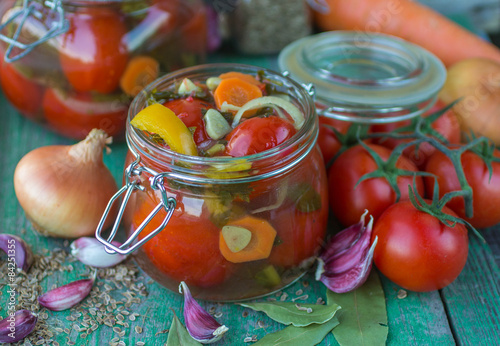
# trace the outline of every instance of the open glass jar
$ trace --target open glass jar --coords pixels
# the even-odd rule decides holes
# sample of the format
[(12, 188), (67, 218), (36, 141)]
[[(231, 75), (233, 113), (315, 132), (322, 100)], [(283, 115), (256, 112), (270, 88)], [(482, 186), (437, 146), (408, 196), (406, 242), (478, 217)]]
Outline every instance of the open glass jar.
[(312, 83), (315, 87), (319, 112), (321, 116), (354, 123), (367, 124), (384, 124), (407, 120), (423, 114), (433, 106), (446, 78), (446, 70), (442, 62), (431, 53), (416, 45), (393, 36), (359, 31), (333, 31), (310, 36), (296, 41), (284, 48), (279, 56), (280, 69), (289, 73), (291, 77), (301, 83)]
[[(328, 209), (326, 173), (321, 154), (317, 145), (318, 121), (313, 101), (307, 89), (290, 79), (275, 72), (257, 67), (235, 64), (212, 64), (192, 67), (168, 74), (149, 86), (131, 102), (127, 124), (126, 138), (130, 149), (126, 162), (125, 185), (114, 198), (125, 197), (122, 203), (123, 219), (129, 238), (120, 248), (110, 243), (117, 231), (121, 212), (109, 236), (104, 237), (99, 226), (95, 236), (109, 248), (122, 253), (136, 251), (135, 256), (139, 266), (158, 282), (176, 292), (180, 281), (185, 281), (196, 298), (217, 301), (233, 301), (258, 297), (280, 289), (301, 277), (313, 262), (325, 237)], [(152, 94), (173, 91), (186, 78), (195, 83), (204, 83), (210, 78), (226, 72), (235, 72), (256, 76), (268, 82), (271, 92), (286, 98), (300, 111), (303, 122), (294, 135), (276, 146), (258, 153), (239, 157), (223, 156), (191, 156), (178, 153), (164, 147), (130, 124), (134, 118), (146, 105)], [(227, 226), (244, 229), (251, 230), (250, 241), (243, 246), (244, 254), (236, 256), (238, 249), (230, 249), (224, 230), (228, 230)], [(260, 140), (267, 140), (269, 131), (275, 131), (269, 126), (256, 133)]]
[(71, 138), (83, 139), (92, 128), (100, 128), (116, 138), (124, 135), (128, 107), (132, 99), (142, 88), (162, 74), (176, 69), (201, 63), (205, 60), (206, 42), (206, 26), (205, 9), (202, 0), (2, 0), (0, 6), (0, 80), (3, 92), (10, 103), (27, 118), (43, 123), (60, 134)]

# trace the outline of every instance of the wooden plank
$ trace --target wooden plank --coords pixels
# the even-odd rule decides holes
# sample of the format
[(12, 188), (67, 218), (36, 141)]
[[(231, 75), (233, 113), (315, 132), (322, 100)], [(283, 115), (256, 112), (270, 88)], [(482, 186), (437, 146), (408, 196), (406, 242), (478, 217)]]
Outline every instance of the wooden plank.
[(468, 260), (463, 271), (454, 283), (442, 290), (443, 301), (445, 302), (453, 332), (463, 345), (491, 345), (498, 344), (499, 340), (500, 312), (500, 270), (494, 259), (490, 247), (471, 235), (470, 240)]

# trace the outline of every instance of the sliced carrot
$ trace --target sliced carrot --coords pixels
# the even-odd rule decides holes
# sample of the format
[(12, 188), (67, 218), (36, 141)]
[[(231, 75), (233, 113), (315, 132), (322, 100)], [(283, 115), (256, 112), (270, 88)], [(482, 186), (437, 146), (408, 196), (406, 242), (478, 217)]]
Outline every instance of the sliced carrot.
[(120, 79), (120, 87), (125, 93), (131, 96), (137, 95), (143, 88), (156, 79), (159, 75), (159, 62), (155, 59), (149, 56), (134, 56), (128, 63), (125, 70)]
[(323, 31), (336, 30), (354, 30), (359, 32), (359, 39), (361, 43), (364, 38), (362, 33), (369, 32), (379, 32), (397, 36), (421, 46), (432, 52), (448, 66), (466, 58), (475, 57), (482, 57), (500, 61), (500, 49), (430, 8), (416, 1), (406, 0), (326, 0), (330, 11), (323, 13), (316, 12), (314, 16), (317, 27)]
[(231, 71), (219, 75), (219, 79), (237, 78), (241, 79), (254, 85), (260, 86), (263, 83), (259, 81), (253, 76), (252, 75), (239, 72), (235, 71)]
[(238, 227), (250, 231), (251, 235), (250, 240), (245, 247), (236, 252), (234, 252), (228, 247), (222, 231), (220, 232), (219, 247), (222, 254), (227, 260), (233, 263), (239, 263), (253, 261), (267, 258), (270, 254), (273, 246), (276, 235), (276, 231), (266, 220), (257, 218), (250, 216), (244, 216), (243, 218), (229, 223), (225, 226), (234, 227)]
[[(217, 107), (219, 110), (225, 101), (229, 104), (240, 107), (249, 101), (263, 96), (261, 89), (257, 86), (239, 78), (234, 78), (223, 79), (214, 91), (214, 99)], [(251, 111), (244, 114), (247, 116), (253, 114), (257, 111)]]

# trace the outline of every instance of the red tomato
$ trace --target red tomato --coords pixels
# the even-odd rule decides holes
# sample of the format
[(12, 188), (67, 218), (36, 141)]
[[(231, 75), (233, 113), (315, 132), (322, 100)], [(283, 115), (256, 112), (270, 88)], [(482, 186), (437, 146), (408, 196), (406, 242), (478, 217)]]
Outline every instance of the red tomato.
[(44, 90), (42, 86), (26, 78), (18, 72), (12, 64), (3, 62), (3, 57), (1, 57), (2, 62), (0, 64), (0, 81), (3, 93), (10, 103), (22, 114), (29, 118), (35, 119), (34, 118), (41, 114), (41, 107)]
[(210, 139), (205, 130), (205, 126), (203, 120), (203, 115), (202, 110), (207, 110), (214, 107), (211, 104), (203, 100), (192, 97), (189, 97), (184, 99), (178, 99), (169, 101), (163, 104), (173, 111), (183, 122), (188, 127), (194, 127), (196, 128), (193, 134), (193, 138), (197, 146)]
[[(233, 265), (224, 258), (219, 249), (219, 229), (210, 220), (207, 212), (198, 217), (185, 212), (178, 206), (167, 226), (142, 247), (148, 257), (155, 267), (174, 280), (179, 281), (184, 281), (189, 285), (201, 287), (210, 287), (224, 282), (230, 273)], [(132, 224), (134, 229), (140, 224), (154, 207), (150, 202), (146, 202), (134, 215)], [(140, 236), (140, 240), (159, 226), (165, 216), (163, 209), (147, 226)]]
[(297, 209), (294, 202), (289, 208), (281, 208), (276, 209), (271, 212), (270, 218), (279, 238), (279, 242), (273, 248), (269, 260), (271, 264), (286, 268), (298, 266), (303, 261), (316, 255), (324, 241), (328, 216), (328, 204), (327, 195), (325, 192), (321, 201), (321, 208), (307, 212)]
[[(432, 215), (417, 210), (410, 201), (402, 201), (391, 206), (382, 214), (374, 226), (372, 238), (379, 237), (374, 253), (374, 262), (378, 269), (393, 282), (408, 290), (422, 292), (440, 289), (448, 285), (456, 279), (462, 270), (466, 262), (468, 253), (468, 237), (466, 227), (461, 224), (457, 224), (453, 227), (446, 226)], [(445, 206), (443, 212), (455, 216), (457, 215)]]
[[(183, 15), (179, 22), (184, 23), (181, 29), (182, 41), (184, 48), (187, 52), (199, 54), (204, 54), (207, 49), (207, 24), (206, 11), (201, 5), (201, 7), (190, 10), (186, 8), (182, 12)], [(178, 13), (179, 16), (182, 13)]]
[(128, 58), (127, 46), (124, 39), (127, 33), (123, 18), (115, 11), (99, 7), (88, 9), (81, 9), (76, 12), (66, 14), (70, 24), (69, 31), (58, 38), (60, 42), (60, 60), (62, 69), (68, 80), (75, 90), (81, 92), (96, 91), (102, 93), (109, 93), (117, 89), (121, 75), (125, 69)]
[[(480, 156), (470, 151), (467, 151), (461, 155), (461, 160), (466, 179), (473, 191), (473, 216), (469, 219), (465, 214), (465, 205), (462, 197), (456, 197), (449, 201), (447, 206), (461, 217), (469, 222), (476, 228), (483, 228), (493, 226), (500, 222), (500, 163), (496, 162), (492, 162), (492, 175), (490, 180), (488, 168)], [(440, 196), (452, 191), (461, 190), (454, 166), (446, 155), (440, 151), (436, 151), (428, 160), (425, 170), (437, 176), (439, 187)], [(432, 196), (434, 184), (434, 179), (425, 178), (427, 196)], [(500, 151), (495, 149), (494, 156), (500, 159)]]
[(338, 152), (341, 148), (342, 144), (337, 137), (333, 129), (335, 129), (341, 133), (345, 134), (350, 126), (350, 122), (333, 119), (323, 116), (319, 116), (319, 127), (318, 144), (322, 152), (325, 164), (328, 165)]
[[(376, 219), (391, 205), (396, 202), (396, 194), (385, 178), (372, 178), (365, 180), (355, 187), (360, 178), (366, 174), (375, 171), (378, 167), (373, 158), (362, 145), (356, 145), (341, 153), (329, 169), (329, 199), (330, 207), (336, 217), (345, 227), (358, 222), (365, 209)], [(412, 185), (413, 176), (398, 176), (397, 182), (401, 195), (400, 200), (408, 200), (408, 185)], [(402, 156), (397, 160), (396, 168), (412, 171), (417, 171), (416, 167), (406, 156)], [(378, 145), (370, 144), (368, 146), (376, 152), (385, 162), (391, 154), (390, 149)], [(424, 192), (424, 186), (422, 178), (417, 176), (416, 181), (417, 190), (421, 196)]]
[(122, 103), (117, 100), (100, 102), (92, 100), (90, 94), (84, 94), (66, 95), (55, 89), (47, 89), (43, 101), (43, 110), (46, 121), (57, 132), (65, 136), (76, 139), (84, 139), (93, 128), (99, 128), (105, 130), (109, 136), (118, 137), (123, 134), (125, 127), (127, 112), (127, 104)]
[[(452, 110), (448, 110), (432, 123), (431, 127), (441, 135), (446, 140), (451, 144), (460, 144), (461, 136), (460, 126), (457, 118)], [(417, 149), (413, 146), (405, 149), (404, 154), (412, 160), (416, 164), (419, 169), (424, 169), (427, 159), (436, 151), (435, 147), (428, 143), (421, 143)], [(409, 125), (412, 121), (409, 120), (400, 122), (385, 124), (373, 125), (370, 130), (377, 133), (384, 132), (391, 132), (399, 128)], [(408, 140), (388, 138), (384, 139), (375, 139), (374, 142), (380, 145), (393, 149), (399, 144), (410, 141)], [(442, 101), (438, 100), (438, 102), (423, 116), (426, 117), (438, 111), (446, 106)]]
[(228, 142), (225, 151), (225, 155), (236, 157), (246, 156), (262, 152), (272, 148), (284, 142), (292, 137), (297, 132), (290, 122), (277, 116), (270, 116), (268, 117), (256, 117), (245, 120), (236, 127), (227, 137)]

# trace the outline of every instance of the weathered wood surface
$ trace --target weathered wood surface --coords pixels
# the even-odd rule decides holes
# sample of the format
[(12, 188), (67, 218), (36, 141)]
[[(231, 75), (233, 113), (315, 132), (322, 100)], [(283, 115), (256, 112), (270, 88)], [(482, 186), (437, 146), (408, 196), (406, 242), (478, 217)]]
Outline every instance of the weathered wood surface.
[[(472, 236), (468, 262), (462, 274), (453, 284), (439, 292), (419, 293), (408, 292), (408, 296), (402, 300), (398, 298), (399, 287), (382, 278), (386, 298), (389, 321), (388, 345), (494, 345), (499, 343), (500, 313), (500, 227), (484, 230), (488, 244), (481, 243)], [(16, 199), (12, 179), (16, 164), (24, 154), (37, 147), (53, 144), (66, 144), (73, 143), (23, 118), (9, 106), (0, 94), (0, 232), (19, 234), (31, 245), (37, 254), (42, 254), (44, 249), (64, 248), (68, 251), (67, 242), (58, 239), (46, 238), (33, 231)], [(183, 322), (181, 297), (151, 281), (146, 275), (140, 274), (149, 294), (140, 304), (134, 304), (128, 309), (141, 315), (134, 321), (129, 321), (129, 328), (122, 328), (126, 334), (120, 338), (127, 345), (133, 345), (138, 341), (143, 341), (148, 345), (162, 345), (166, 342), (174, 311)], [(218, 318), (231, 329), (218, 345), (244, 345), (244, 338), (254, 336), (258, 338), (284, 327), (262, 314), (245, 309), (235, 304), (200, 303), (208, 310), (212, 309), (223, 314)], [(86, 338), (79, 338), (77, 331), (53, 337), (63, 346), (70, 339), (78, 345), (107, 345), (118, 334), (104, 324)], [(324, 287), (309, 274), (285, 290), (290, 299), (296, 297), (296, 292), (300, 289), (309, 296), (307, 302), (314, 303), (320, 297), (326, 300)], [(123, 162), (127, 149), (124, 143), (112, 144), (113, 153), (105, 158), (105, 162), (112, 171), (117, 181), (121, 183)], [(74, 269), (70, 272), (56, 272), (41, 283), (43, 290), (55, 284), (61, 285), (80, 277), (86, 272), (84, 266), (72, 262)], [(229, 55), (212, 61), (242, 62), (277, 69), (276, 60), (272, 57), (242, 59), (236, 56)], [(48, 312), (47, 322), (52, 330), (57, 327), (71, 329), (75, 323), (67, 320), (70, 312)], [(0, 281), (0, 316), (5, 317), (7, 300), (7, 287), (5, 281)], [(338, 345), (331, 334), (323, 341), (322, 345)], [(143, 329), (142, 335), (135, 332), (136, 325)], [(3, 254), (1, 260), (6, 260)]]

